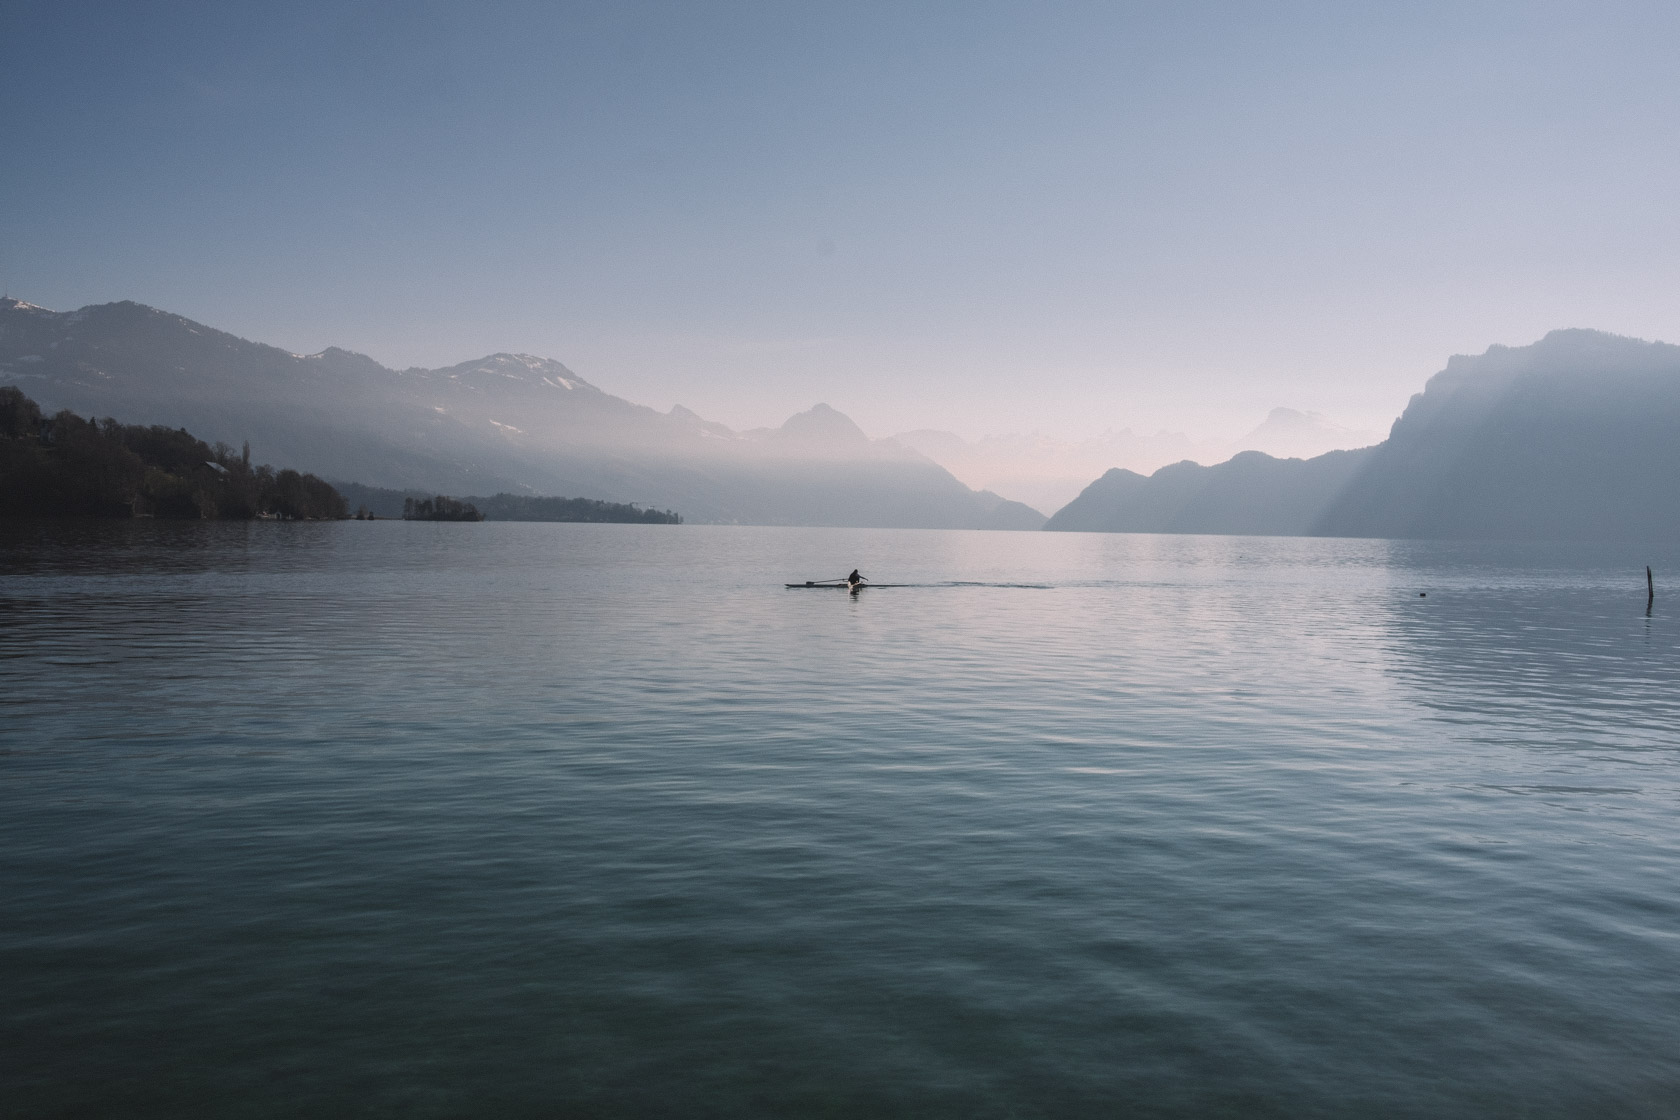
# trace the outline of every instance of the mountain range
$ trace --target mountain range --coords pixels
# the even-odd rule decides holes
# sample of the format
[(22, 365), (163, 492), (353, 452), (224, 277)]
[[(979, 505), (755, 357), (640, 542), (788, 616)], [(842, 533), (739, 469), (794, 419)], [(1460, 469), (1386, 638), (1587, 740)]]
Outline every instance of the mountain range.
[(1413, 397), (1384, 442), (1368, 448), (1287, 461), (1250, 451), (1211, 468), (1184, 461), (1148, 475), (1111, 469), (1052, 517), (1046, 527), (1055, 530), (1285, 534), (1404, 538), (1489, 539), (1680, 539), (1680, 347), (1578, 329), (1555, 331), (1528, 347), (1494, 346), (1480, 356), (1456, 356)]
[(1262, 423), (1236, 440), (1194, 440), (1184, 433), (1164, 431), (1144, 435), (1130, 429), (1110, 430), (1091, 438), (1075, 441), (1056, 438), (1042, 433), (991, 435), (969, 441), (949, 431), (924, 429), (896, 434), (893, 438), (941, 464), (969, 486), (994, 490), (1042, 509), (1060, 509), (1081, 492), (1094, 477), (1116, 467), (1144, 474), (1180, 461), (1219, 462), (1245, 451), (1259, 451), (1281, 458), (1315, 456), (1331, 450), (1369, 446), (1381, 440), (1381, 433), (1348, 428), (1318, 413), (1275, 407)]
[(606, 393), (555, 360), (500, 353), (441, 369), (388, 369), (367, 356), (336, 348), (305, 356), (242, 339), (167, 312), (127, 301), (59, 313), (9, 298), (0, 302), (0, 383), (15, 384), (45, 408), (188, 429), (205, 440), (255, 443), (263, 457), (338, 481), (457, 494), (506, 492), (592, 498), (679, 511), (690, 522), (897, 527), (1037, 529), (1045, 517), (1026, 505), (967, 487), (936, 462), (894, 440), (871, 440), (844, 415), (821, 403), (776, 428), (738, 432), (679, 406), (663, 413)]
[[(0, 382), (16, 385), (45, 408), (188, 429), (209, 441), (252, 442), (262, 458), (337, 481), (435, 493), (558, 495), (676, 510), (691, 522), (807, 525), (1523, 539), (1680, 538), (1680, 347), (1585, 330), (1556, 330), (1532, 345), (1455, 357), (1414, 396), (1385, 439), (1362, 448), (1288, 459), (1249, 449), (1211, 467), (1186, 460), (1143, 473), (1109, 468), (1048, 520), (1030, 506), (967, 485), (937, 460), (986, 459), (949, 432), (925, 431), (872, 440), (841, 413), (821, 403), (774, 428), (737, 431), (678, 406), (663, 413), (606, 393), (555, 360), (502, 353), (440, 369), (388, 369), (367, 356), (336, 348), (299, 356), (128, 301), (63, 313), (0, 299)], [(1247, 441), (1307, 447), (1360, 436), (1314, 415), (1279, 408)], [(1180, 437), (1121, 432), (1084, 447), (1094, 461), (1157, 441), (1156, 454)], [(994, 462), (1055, 458), (1063, 451), (1007, 438), (986, 452)]]

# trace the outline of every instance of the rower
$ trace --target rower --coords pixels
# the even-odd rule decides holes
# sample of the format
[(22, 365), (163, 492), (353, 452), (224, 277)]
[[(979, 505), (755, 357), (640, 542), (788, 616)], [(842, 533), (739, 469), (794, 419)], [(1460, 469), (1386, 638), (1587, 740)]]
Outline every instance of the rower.
[(850, 587), (855, 588), (866, 582), (857, 569), (854, 569), (847, 578), (846, 582)]

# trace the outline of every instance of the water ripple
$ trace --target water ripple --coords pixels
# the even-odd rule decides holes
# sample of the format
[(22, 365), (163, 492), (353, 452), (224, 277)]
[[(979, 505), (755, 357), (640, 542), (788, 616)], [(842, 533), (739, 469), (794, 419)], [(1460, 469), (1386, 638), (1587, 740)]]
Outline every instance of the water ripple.
[[(11, 1114), (792, 1115), (1668, 1115), (1680, 1092), (1680, 632), (1662, 611), (1643, 617), (1643, 564), (1679, 571), (1678, 557), (1599, 548), (1226, 538), (385, 522), (313, 526), (8, 526), (0, 536), (0, 893), (7, 900), (0, 929), (0, 1083)], [(839, 565), (907, 586), (856, 596), (788, 595), (784, 581)]]

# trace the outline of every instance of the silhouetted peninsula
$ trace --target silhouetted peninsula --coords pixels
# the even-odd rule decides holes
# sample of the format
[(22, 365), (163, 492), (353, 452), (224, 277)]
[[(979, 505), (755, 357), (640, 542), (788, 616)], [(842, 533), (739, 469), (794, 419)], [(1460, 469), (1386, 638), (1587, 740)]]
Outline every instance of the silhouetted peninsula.
[[(468, 520), (653, 524), (683, 524), (684, 518), (671, 510), (644, 509), (638, 505), (585, 498), (550, 497), (499, 493), (489, 497), (469, 496), (461, 499), (445, 498), (418, 492), (366, 486), (362, 484), (339, 482), (337, 486), (350, 502), (374, 517), (440, 520)], [(433, 511), (447, 508), (443, 502), (471, 508), (478, 516), (465, 518), (422, 516), (418, 513), (429, 502)]]
[(582, 498), (540, 497), (501, 493), (492, 497), (472, 499), (490, 520), (521, 521), (621, 523), (654, 524), (681, 524), (684, 518), (670, 510), (643, 509), (637, 505)]
[(443, 495), (420, 499), (408, 498), (404, 501), (402, 520), (463, 522), (476, 522), (485, 520), (485, 515), (470, 502), (465, 502)]

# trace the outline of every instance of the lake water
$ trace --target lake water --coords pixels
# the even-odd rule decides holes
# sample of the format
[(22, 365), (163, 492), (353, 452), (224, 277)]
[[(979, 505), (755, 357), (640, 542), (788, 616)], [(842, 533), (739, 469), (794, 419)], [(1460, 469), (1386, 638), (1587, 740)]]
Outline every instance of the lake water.
[[(703, 1116), (1675, 1116), (1680, 1101), (1680, 552), (1657, 549), (1210, 537), (384, 522), (335, 524), (7, 526), (0, 537), (0, 1113), (32, 1115)], [(859, 593), (783, 589), (852, 569), (904, 586)], [(1644, 564), (1658, 571), (1656, 611), (1645, 616)]]

